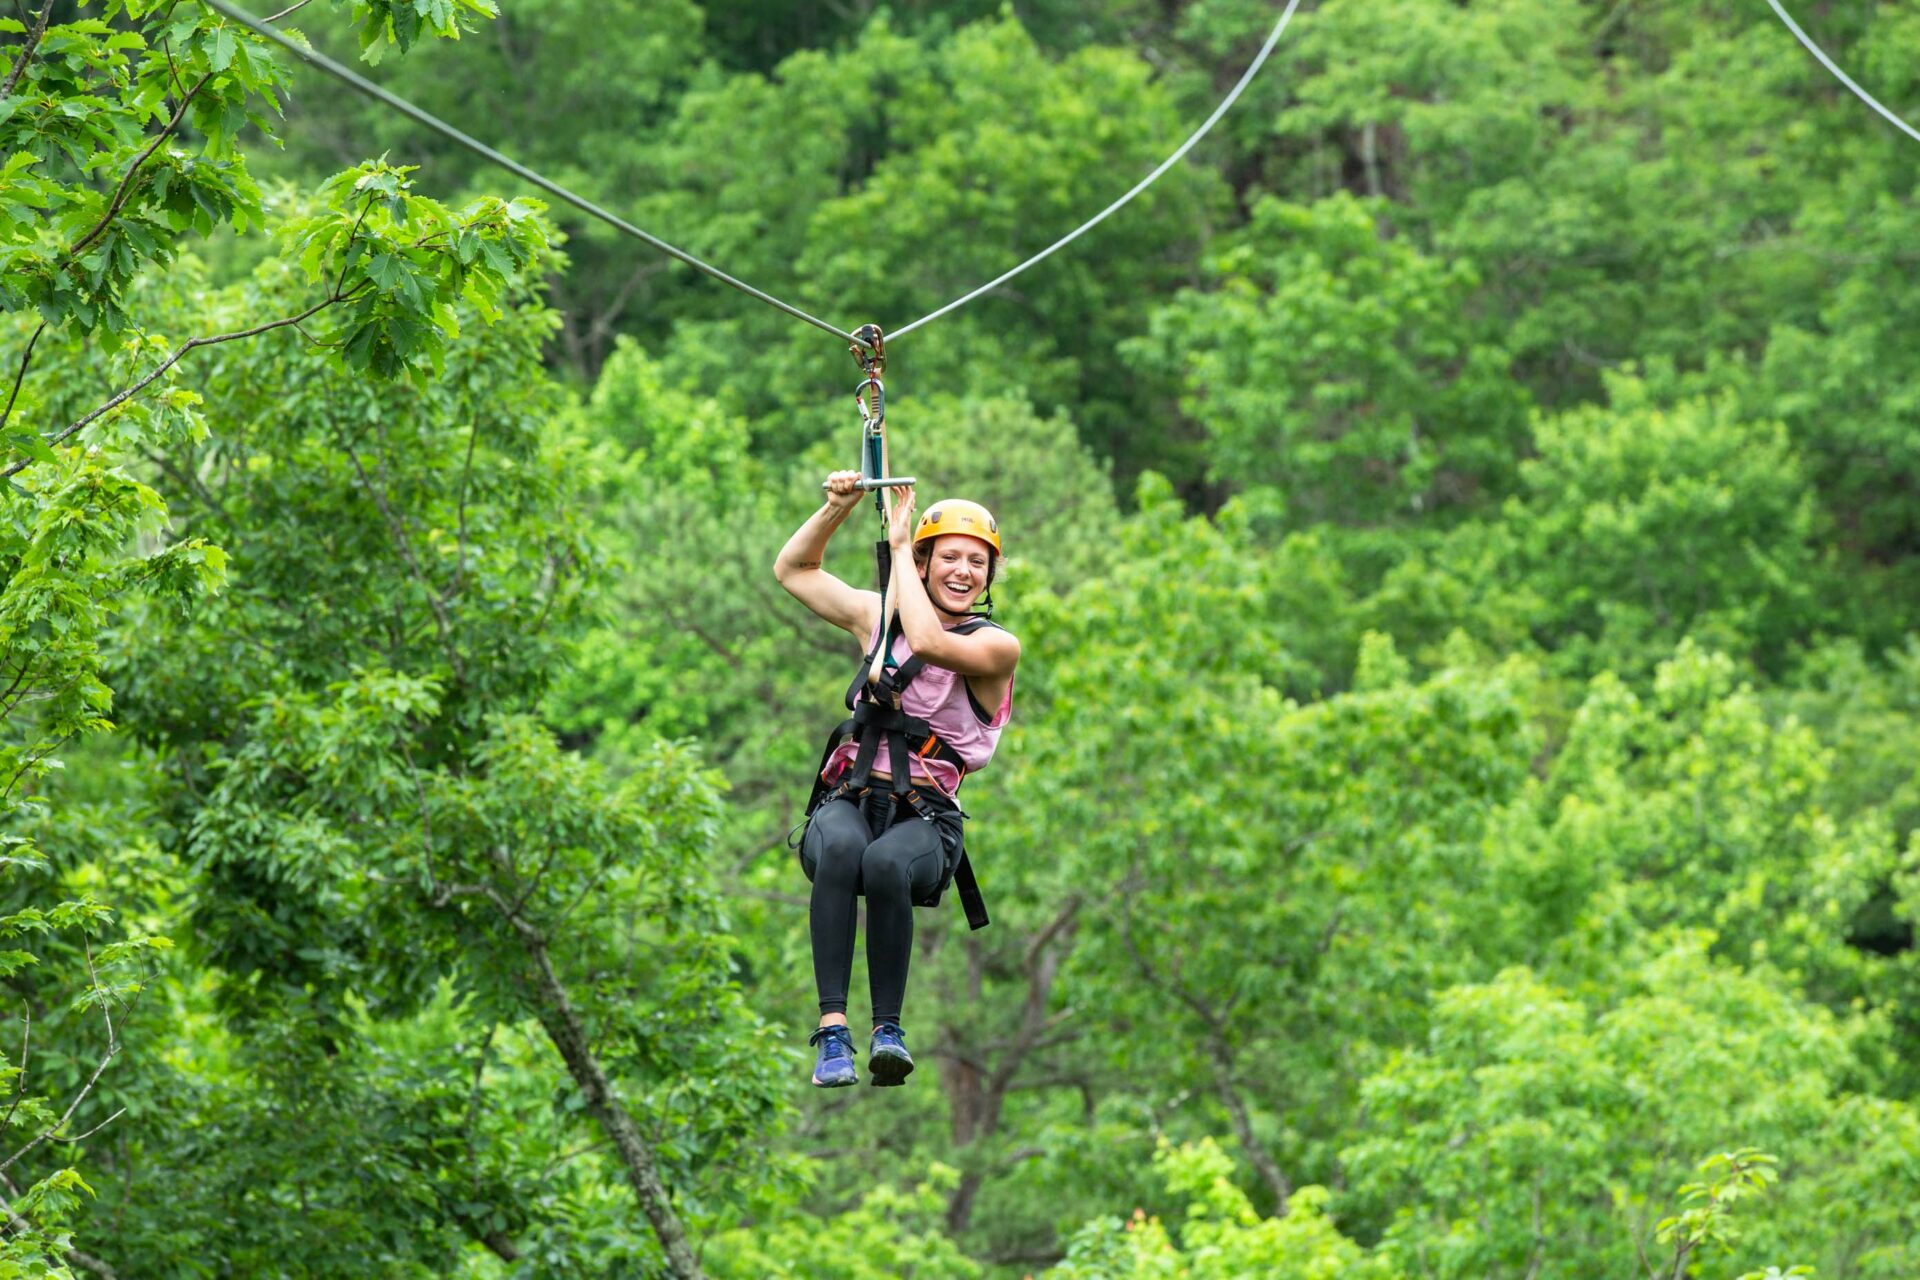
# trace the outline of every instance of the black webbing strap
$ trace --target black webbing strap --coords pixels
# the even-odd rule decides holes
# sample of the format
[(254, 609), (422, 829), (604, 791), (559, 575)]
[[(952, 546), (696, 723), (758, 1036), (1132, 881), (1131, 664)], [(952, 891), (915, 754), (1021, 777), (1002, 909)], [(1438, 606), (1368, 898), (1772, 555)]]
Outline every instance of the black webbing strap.
[[(893, 790), (903, 791), (912, 785), (907, 773), (908, 739), (924, 740), (934, 737), (929, 723), (924, 719), (875, 702), (862, 701), (842, 727), (851, 733), (858, 744), (855, 759), (846, 777), (856, 787), (867, 786), (882, 743), (888, 747), (888, 768), (894, 775)], [(945, 748), (950, 762), (959, 758), (950, 748)]]
[[(885, 670), (873, 685), (869, 685), (866, 677), (882, 644), (890, 652), (895, 639), (903, 633), (897, 612), (884, 636), (878, 637), (874, 648), (867, 651), (846, 693), (845, 704), (849, 710), (855, 709), (863, 694), (873, 700), (877, 691), (878, 700), (897, 706), (901, 697), (926, 664), (923, 656), (912, 654), (896, 668)], [(985, 627), (998, 625), (983, 617), (972, 617), (951, 629), (950, 634), (970, 635)]]
[[(966, 848), (963, 834), (960, 858), (953, 875), (952, 884), (960, 899), (970, 927), (973, 931), (986, 927), (990, 922), (984, 903)], [(933, 816), (928, 810), (924, 800), (916, 789), (906, 793), (905, 798), (919, 816), (930, 821)]]
[(889, 754), (889, 768), (892, 775), (891, 788), (895, 794), (903, 794), (911, 788), (910, 764), (905, 732), (900, 729), (887, 731), (886, 738)]
[(970, 929), (977, 930), (986, 927), (990, 922), (978, 884), (967, 853), (963, 845), (961, 857), (953, 879), (953, 884), (962, 904)]

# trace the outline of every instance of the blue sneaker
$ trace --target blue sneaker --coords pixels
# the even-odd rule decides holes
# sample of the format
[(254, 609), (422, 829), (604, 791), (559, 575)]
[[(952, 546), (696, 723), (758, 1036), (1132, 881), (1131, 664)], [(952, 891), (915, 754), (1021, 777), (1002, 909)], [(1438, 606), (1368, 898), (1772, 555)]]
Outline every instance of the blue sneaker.
[(896, 1022), (881, 1023), (873, 1034), (869, 1052), (871, 1086), (899, 1086), (904, 1084), (905, 1077), (913, 1071), (914, 1064), (905, 1044), (902, 1030)]
[(812, 1081), (813, 1085), (826, 1088), (850, 1086), (856, 1083), (856, 1074), (853, 1043), (849, 1029), (844, 1026), (819, 1027), (808, 1040), (810, 1044), (820, 1046)]

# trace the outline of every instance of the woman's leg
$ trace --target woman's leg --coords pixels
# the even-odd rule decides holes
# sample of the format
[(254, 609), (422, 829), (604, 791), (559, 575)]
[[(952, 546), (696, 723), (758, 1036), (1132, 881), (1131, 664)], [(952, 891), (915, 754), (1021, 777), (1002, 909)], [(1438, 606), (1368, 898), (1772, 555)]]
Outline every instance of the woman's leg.
[(823, 1017), (821, 1025), (844, 1020), (854, 951), (858, 896), (861, 891), (862, 854), (872, 839), (866, 821), (856, 803), (842, 799), (822, 805), (811, 818), (799, 852), (804, 867), (811, 875), (810, 931), (819, 1005)]
[(909, 812), (865, 848), (861, 861), (861, 875), (869, 912), (867, 944), (873, 1023), (899, 1022), (913, 945), (912, 901), (931, 894), (944, 870), (944, 849), (939, 827)]

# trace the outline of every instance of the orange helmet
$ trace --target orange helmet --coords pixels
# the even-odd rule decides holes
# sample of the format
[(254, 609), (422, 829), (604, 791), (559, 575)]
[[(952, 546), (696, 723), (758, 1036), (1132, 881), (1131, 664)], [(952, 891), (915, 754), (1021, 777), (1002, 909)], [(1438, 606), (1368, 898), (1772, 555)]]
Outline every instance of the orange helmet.
[(913, 540), (915, 545), (948, 534), (962, 534), (979, 538), (989, 544), (998, 556), (1002, 549), (995, 519), (983, 505), (965, 499), (947, 499), (929, 507), (918, 522)]

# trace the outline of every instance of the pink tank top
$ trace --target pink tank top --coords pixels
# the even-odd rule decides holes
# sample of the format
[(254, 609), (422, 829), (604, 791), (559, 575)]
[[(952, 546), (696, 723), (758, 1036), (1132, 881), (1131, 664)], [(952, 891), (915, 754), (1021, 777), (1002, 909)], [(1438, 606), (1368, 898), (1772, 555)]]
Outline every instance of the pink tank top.
[[(927, 662), (902, 696), (902, 711), (928, 721), (930, 728), (961, 757), (969, 776), (989, 763), (1011, 712), (1012, 684), (990, 720), (982, 721), (976, 711), (964, 676)], [(930, 782), (943, 796), (953, 797), (963, 775), (950, 763), (941, 759), (914, 757), (910, 769), (914, 780)], [(831, 786), (850, 768), (858, 749), (855, 743), (841, 745), (831, 754), (821, 776)], [(892, 653), (896, 664), (904, 663), (912, 654), (904, 634), (895, 638)], [(875, 762), (876, 769), (888, 768), (884, 744)], [(869, 637), (869, 651), (877, 635)]]

